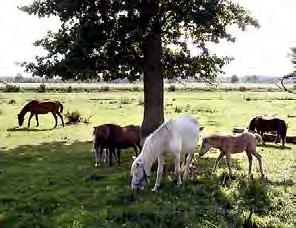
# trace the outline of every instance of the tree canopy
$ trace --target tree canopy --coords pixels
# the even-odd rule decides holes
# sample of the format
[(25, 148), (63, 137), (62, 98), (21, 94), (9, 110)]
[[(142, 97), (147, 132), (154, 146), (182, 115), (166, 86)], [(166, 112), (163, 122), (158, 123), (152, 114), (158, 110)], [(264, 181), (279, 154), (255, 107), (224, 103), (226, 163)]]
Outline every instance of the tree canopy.
[[(223, 66), (231, 60), (226, 56), (217, 56), (209, 52), (207, 45), (210, 41), (217, 43), (222, 39), (234, 41), (233, 35), (228, 32), (227, 28), (234, 24), (243, 30), (249, 25), (258, 26), (257, 21), (249, 15), (247, 11), (238, 4), (230, 0), (182, 0), (178, 1), (170, 0), (156, 1), (148, 0), (39, 0), (28, 6), (20, 7), (25, 12), (43, 17), (53, 15), (59, 17), (62, 25), (57, 32), (48, 32), (47, 36), (35, 42), (35, 46), (40, 46), (47, 50), (47, 54), (43, 56), (37, 56), (35, 61), (31, 63), (24, 63), (27, 69), (35, 75), (49, 77), (59, 76), (65, 79), (75, 78), (80, 79), (97, 78), (99, 74), (104, 80), (127, 77), (130, 81), (138, 79), (143, 72), (143, 62), (144, 54), (143, 47), (152, 31), (158, 31), (161, 36), (161, 71), (163, 76), (168, 78), (194, 76), (213, 78), (221, 71)], [(189, 49), (188, 40), (199, 50), (199, 56), (192, 56)]]

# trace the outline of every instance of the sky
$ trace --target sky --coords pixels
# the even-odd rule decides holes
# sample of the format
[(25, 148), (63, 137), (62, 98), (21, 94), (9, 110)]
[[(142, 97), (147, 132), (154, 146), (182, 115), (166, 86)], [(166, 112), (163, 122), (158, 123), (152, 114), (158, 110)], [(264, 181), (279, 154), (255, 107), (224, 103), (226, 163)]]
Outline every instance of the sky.
[[(259, 21), (260, 29), (249, 27), (247, 31), (243, 32), (235, 28), (230, 28), (233, 33), (236, 37), (236, 42), (232, 43), (222, 42), (217, 45), (212, 45), (211, 50), (218, 55), (228, 56), (232, 56), (234, 59), (228, 66), (224, 67), (225, 75), (230, 76), (235, 74), (239, 76), (252, 75), (258, 75), (281, 76), (281, 75), (291, 73), (293, 69), (289, 55), (291, 47), (296, 47), (296, 28), (295, 24), (296, 18), (296, 0), (236, 0), (249, 11)], [(45, 36), (48, 30), (58, 30), (59, 22), (55, 17), (41, 19), (37, 17), (29, 15), (17, 9), (17, 7), (31, 3), (33, 0), (0, 0), (0, 40), (0, 76), (15, 76), (19, 73), (25, 76), (31, 76), (24, 73), (24, 69), (15, 64), (18, 62), (29, 61), (33, 60), (36, 55), (44, 53), (42, 49), (34, 47), (32, 43), (36, 40)]]

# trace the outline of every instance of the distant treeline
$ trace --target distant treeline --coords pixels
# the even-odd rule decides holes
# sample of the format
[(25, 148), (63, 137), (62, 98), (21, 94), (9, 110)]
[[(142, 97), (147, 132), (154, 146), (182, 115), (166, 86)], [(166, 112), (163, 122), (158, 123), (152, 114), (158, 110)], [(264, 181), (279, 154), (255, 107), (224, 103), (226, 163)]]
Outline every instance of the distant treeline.
[[(100, 79), (94, 80), (96, 79), (90, 79), (83, 81), (72, 80), (64, 81), (58, 78), (48, 79), (40, 77), (24, 77), (20, 74), (19, 74), (15, 77), (0, 77), (0, 82), (5, 83), (3, 84), (10, 83), (96, 83), (101, 82)], [(249, 75), (251, 76), (240, 76), (234, 75), (230, 77), (217, 77), (217, 82), (224, 83), (277, 83), (280, 81), (281, 77), (271, 76)], [(176, 80), (172, 79), (168, 79), (164, 82), (173, 83), (182, 81), (187, 83), (194, 82), (204, 82), (201, 79), (188, 77), (189, 78), (185, 79), (177, 78)], [(131, 83), (126, 79), (115, 79), (117, 80), (110, 81), (110, 83)], [(288, 83), (295, 83), (294, 79), (293, 81), (289, 81)]]

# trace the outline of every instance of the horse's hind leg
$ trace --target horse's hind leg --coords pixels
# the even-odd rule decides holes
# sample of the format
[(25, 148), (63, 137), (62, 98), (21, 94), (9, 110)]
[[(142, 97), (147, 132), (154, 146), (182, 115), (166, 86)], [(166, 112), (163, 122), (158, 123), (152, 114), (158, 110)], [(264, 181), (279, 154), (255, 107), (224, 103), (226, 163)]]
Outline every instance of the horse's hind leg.
[(57, 117), (56, 113), (52, 112), (52, 114), (55, 119), (55, 124), (54, 128), (58, 127), (57, 126)]
[(262, 166), (262, 162), (261, 155), (259, 154), (255, 151), (251, 153), (257, 158), (259, 165), (260, 172), (263, 177), (264, 175)]
[(252, 173), (252, 154), (250, 152), (246, 152), (248, 158), (249, 166), (249, 174), (251, 177)]
[(183, 180), (187, 180), (188, 179), (189, 171), (189, 167), (191, 163), (193, 155), (193, 153), (188, 153), (186, 157), (185, 170), (184, 168)]
[(57, 112), (57, 114), (60, 118), (63, 126), (64, 128), (64, 123), (62, 114), (59, 112)]
[(37, 124), (36, 127), (40, 126), (39, 125), (38, 115), (36, 113), (35, 115), (36, 120)]

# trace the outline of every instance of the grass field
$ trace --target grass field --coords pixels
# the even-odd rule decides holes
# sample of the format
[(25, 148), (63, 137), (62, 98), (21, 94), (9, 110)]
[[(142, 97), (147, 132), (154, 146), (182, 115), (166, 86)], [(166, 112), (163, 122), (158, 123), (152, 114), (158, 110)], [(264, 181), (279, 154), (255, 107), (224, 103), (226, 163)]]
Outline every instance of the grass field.
[[(257, 149), (263, 158), (263, 166), (267, 179), (259, 179), (257, 160), (253, 165), (254, 180), (247, 177), (247, 160), (245, 154), (232, 155), (233, 169), (236, 175), (235, 180), (228, 180), (226, 172), (225, 162), (221, 162), (220, 167), (215, 175), (211, 177), (211, 170), (218, 153), (214, 151), (202, 158), (195, 156), (192, 179), (180, 186), (176, 186), (172, 180), (173, 174), (169, 164), (159, 192), (155, 193), (151, 192), (155, 179), (154, 174), (145, 190), (136, 195), (131, 194), (129, 173), (131, 162), (132, 150), (124, 150), (122, 166), (94, 168), (93, 154), (91, 153), (92, 127), (101, 123), (140, 124), (142, 120), (143, 106), (143, 94), (139, 91), (107, 91), (96, 93), (0, 93), (0, 226), (9, 227), (241, 227), (250, 210), (254, 211), (252, 219), (261, 227), (296, 227), (296, 189), (295, 184), (296, 174), (296, 145), (288, 144), (284, 150), (272, 142)], [(203, 135), (219, 131), (231, 132), (234, 126), (246, 127), (252, 116), (260, 114), (276, 115), (285, 119), (289, 123), (288, 135), (296, 135), (296, 121), (290, 116), (296, 116), (295, 95), (277, 92), (191, 92), (178, 91), (165, 93), (165, 115), (167, 119), (184, 113), (188, 113), (198, 118), (200, 123), (205, 127)], [(18, 128), (16, 115), (27, 101), (34, 98), (60, 100), (64, 105), (65, 112), (78, 110), (86, 118), (91, 116), (89, 124), (68, 125), (64, 128), (52, 129), (55, 121), (51, 115), (39, 116), (40, 127), (35, 128), (35, 119), (32, 117), (31, 128)]]

